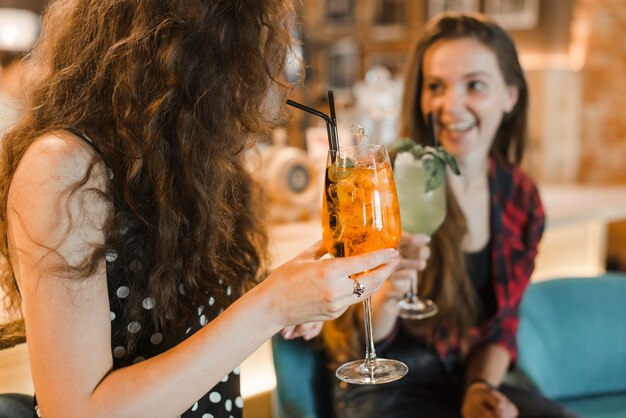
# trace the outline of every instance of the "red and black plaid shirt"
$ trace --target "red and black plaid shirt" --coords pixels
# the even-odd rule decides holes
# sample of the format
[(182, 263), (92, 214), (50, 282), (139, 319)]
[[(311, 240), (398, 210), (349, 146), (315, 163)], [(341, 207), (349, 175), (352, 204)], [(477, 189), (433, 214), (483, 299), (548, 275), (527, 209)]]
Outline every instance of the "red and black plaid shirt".
[(491, 200), (491, 225), (492, 237), (491, 260), (492, 264), (491, 273), (497, 304), (497, 312), (478, 331), (474, 346), (487, 343), (493, 343), (501, 345), (510, 353), (512, 361), (516, 361), (517, 353), (516, 335), (519, 323), (519, 306), (533, 270), (538, 246), (544, 230), (545, 222), (545, 215), (537, 188), (531, 179), (519, 168), (498, 166), (492, 159), (490, 166), (489, 181)]
[[(516, 336), (519, 323), (519, 306), (533, 269), (538, 245), (543, 233), (545, 222), (545, 217), (538, 191), (532, 180), (519, 168), (501, 166), (491, 159), (489, 171), (491, 239), (491, 278), (497, 305), (496, 313), (480, 326), (472, 329), (469, 351), (485, 344), (497, 344), (505, 348), (510, 354), (512, 362), (516, 360), (517, 354)], [(461, 354), (466, 351), (461, 348), (461, 342), (442, 325), (430, 333), (429, 343), (433, 344), (439, 355), (444, 358), (451, 354)]]

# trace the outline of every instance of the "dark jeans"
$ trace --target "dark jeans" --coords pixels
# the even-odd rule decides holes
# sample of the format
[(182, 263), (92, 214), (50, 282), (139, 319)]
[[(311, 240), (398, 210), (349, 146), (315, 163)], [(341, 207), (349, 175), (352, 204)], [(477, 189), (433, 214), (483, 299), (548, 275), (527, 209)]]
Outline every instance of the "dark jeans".
[[(460, 418), (461, 401), (460, 396), (464, 374), (463, 365), (453, 357), (442, 361), (427, 349), (419, 346), (412, 339), (401, 339), (385, 350), (381, 350), (380, 357), (392, 358), (405, 362), (409, 368), (409, 373), (401, 380), (387, 384), (372, 386), (348, 385), (344, 383), (337, 383), (333, 392), (335, 418)], [(536, 393), (504, 385), (499, 390), (516, 405), (519, 411), (519, 418), (576, 418), (576, 416), (559, 404)]]

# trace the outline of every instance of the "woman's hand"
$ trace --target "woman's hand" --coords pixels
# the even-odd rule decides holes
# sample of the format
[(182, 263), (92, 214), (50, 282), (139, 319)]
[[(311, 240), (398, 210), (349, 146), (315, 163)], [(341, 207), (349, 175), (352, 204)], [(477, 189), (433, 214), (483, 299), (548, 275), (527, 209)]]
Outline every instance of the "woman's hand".
[(430, 237), (422, 234), (412, 234), (404, 232), (399, 245), (401, 258), (396, 270), (391, 274), (391, 279), (384, 283), (381, 293), (385, 295), (385, 299), (398, 301), (404, 298), (405, 294), (410, 291), (413, 281), (417, 279), (417, 272), (424, 270), (431, 253), (428, 244), (430, 241)]
[[(259, 285), (265, 292), (269, 292), (271, 303), (271, 310), (278, 315), (278, 321), (284, 327), (338, 318), (351, 304), (360, 302), (374, 293), (391, 274), (399, 263), (399, 253), (394, 249), (379, 250), (355, 256), (330, 259), (319, 259), (327, 253), (320, 241), (293, 259), (279, 267)], [(364, 292), (359, 298), (354, 291), (354, 281), (350, 276), (358, 275), (358, 282), (364, 287)], [(299, 333), (311, 335), (315, 332), (315, 325), (298, 329)]]
[(425, 269), (431, 253), (430, 249), (428, 245), (432, 239), (428, 236), (423, 234), (411, 234), (403, 231), (399, 246), (399, 249), (402, 259), (399, 269), (414, 269), (420, 271)]
[(305, 340), (311, 340), (319, 335), (323, 327), (323, 322), (319, 321), (298, 325), (293, 325), (283, 328), (281, 334), (284, 339), (288, 340), (297, 338), (301, 337)]
[(461, 410), (463, 418), (517, 418), (519, 413), (517, 408), (506, 396), (496, 389), (484, 383), (476, 382), (467, 387), (463, 400)]
[(378, 341), (385, 338), (394, 329), (399, 313), (398, 303), (410, 290), (413, 282), (416, 278), (417, 271), (425, 269), (430, 253), (429, 245), (430, 237), (420, 234), (411, 234), (403, 232), (399, 246), (401, 258), (396, 269), (392, 274), (390, 279), (385, 282), (379, 292), (372, 298), (373, 324), (374, 339)]

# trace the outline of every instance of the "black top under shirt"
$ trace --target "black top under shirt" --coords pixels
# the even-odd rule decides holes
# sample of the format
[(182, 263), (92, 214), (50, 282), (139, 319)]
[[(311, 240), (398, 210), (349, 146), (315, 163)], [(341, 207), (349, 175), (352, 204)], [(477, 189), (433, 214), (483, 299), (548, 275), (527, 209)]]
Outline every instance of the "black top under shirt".
[(485, 319), (493, 316), (497, 309), (497, 305), (493, 285), (491, 278), (491, 242), (488, 242), (481, 250), (465, 254), (468, 273), (471, 281), (483, 307), (483, 311), (479, 321), (482, 323)]

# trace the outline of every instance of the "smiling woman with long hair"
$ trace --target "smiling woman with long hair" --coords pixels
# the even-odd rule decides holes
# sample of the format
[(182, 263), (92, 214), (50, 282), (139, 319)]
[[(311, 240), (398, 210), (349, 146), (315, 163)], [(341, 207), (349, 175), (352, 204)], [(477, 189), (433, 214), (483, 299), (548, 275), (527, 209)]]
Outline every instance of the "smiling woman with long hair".
[(0, 183), (0, 247), (6, 259), (0, 282), (10, 308), (23, 312), (36, 397), (35, 412), (44, 417), (110, 417), (241, 416), (242, 400), (239, 393), (238, 364), (276, 332), (288, 326), (292, 336), (314, 334), (319, 327), (305, 324), (335, 317), (360, 298), (353, 294), (353, 283), (347, 276), (367, 269), (373, 272), (361, 280), (370, 294), (378, 288), (398, 261), (395, 250), (384, 250), (342, 260), (318, 260), (325, 253), (319, 243), (276, 270), (255, 287), (266, 268), (266, 240), (256, 187), (242, 165), (250, 133), (268, 128), (282, 113), (283, 100), (290, 87), (283, 79), (285, 58), (294, 42), (291, 36), (292, 6), (288, 0), (143, 0), (56, 0), (46, 11), (42, 37), (32, 54), (34, 69), (27, 114), (4, 139)]
[[(406, 378), (387, 385), (367, 387), (336, 387), (336, 417), (453, 418), (573, 417), (563, 407), (537, 394), (502, 384), (506, 372), (514, 366), (517, 354), (516, 335), (519, 321), (518, 308), (532, 273), (545, 218), (538, 190), (530, 177), (519, 168), (524, 151), (528, 98), (528, 89), (513, 40), (501, 27), (485, 16), (479, 14), (445, 13), (430, 21), (416, 46), (407, 67), (399, 134), (425, 146), (432, 144), (427, 115), (432, 112), (439, 143), (458, 161), (461, 176), (447, 175), (446, 218), (429, 243), (431, 256), (420, 279), (419, 292), (439, 305), (439, 313), (431, 318), (419, 320), (399, 319), (398, 301), (408, 289), (407, 272), (397, 272), (373, 298), (374, 333), (380, 343), (377, 350), (381, 356), (402, 360), (410, 367)], [(333, 359), (349, 353), (357, 340), (345, 316), (332, 323), (341, 327), (327, 347)], [(409, 260), (424, 250), (424, 237), (413, 236), (413, 243), (401, 248), (401, 254)]]

